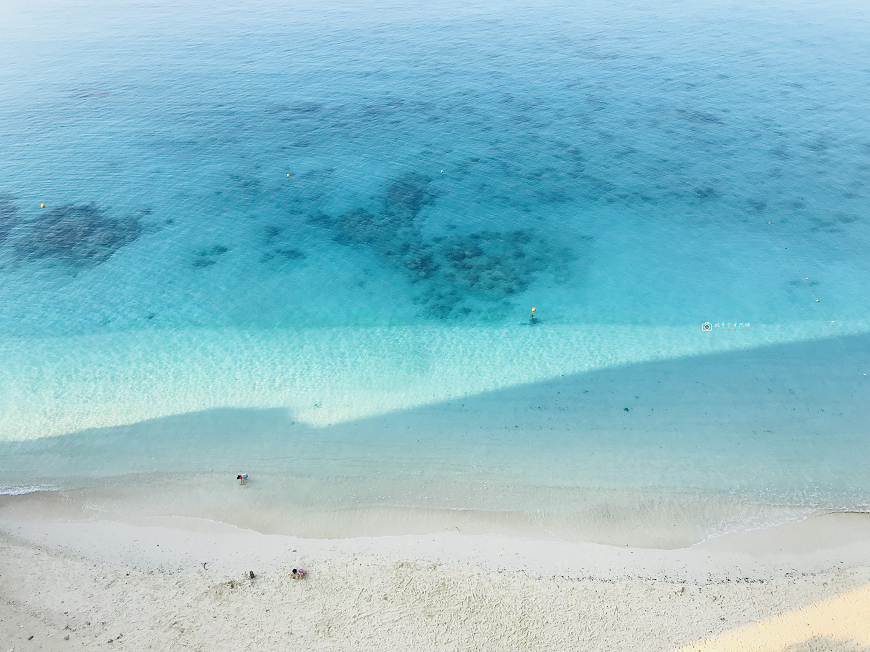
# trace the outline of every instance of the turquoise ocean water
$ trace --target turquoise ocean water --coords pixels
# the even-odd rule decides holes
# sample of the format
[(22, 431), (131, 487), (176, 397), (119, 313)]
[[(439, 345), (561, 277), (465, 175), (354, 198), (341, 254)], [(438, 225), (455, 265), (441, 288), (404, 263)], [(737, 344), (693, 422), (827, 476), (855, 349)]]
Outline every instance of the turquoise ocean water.
[[(870, 504), (870, 264), (870, 12), (862, 3), (405, 3), (156, 2), (5, 3), (0, 19), (0, 493), (56, 488), (100, 511), (202, 516), (267, 530), (322, 537), (435, 530), (498, 531), (653, 545), (684, 545), (727, 531), (759, 527), (828, 509), (863, 509)], [(243, 470), (253, 477), (243, 491), (232, 480)]]

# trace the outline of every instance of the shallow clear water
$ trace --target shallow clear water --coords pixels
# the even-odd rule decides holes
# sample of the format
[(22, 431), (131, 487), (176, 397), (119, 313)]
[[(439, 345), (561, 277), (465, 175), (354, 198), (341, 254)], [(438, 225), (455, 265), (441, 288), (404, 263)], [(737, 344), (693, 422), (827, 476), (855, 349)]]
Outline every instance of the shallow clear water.
[[(521, 528), (579, 538), (680, 543), (825, 509), (854, 509), (870, 504), (868, 417), (870, 234), (870, 13), (859, 3), (766, 5), (660, 3), (655, 6), (603, 2), (583, 5), (349, 4), (298, 5), (258, 2), (241, 8), (133, 2), (7, 5), (0, 30), (0, 457), (4, 492), (40, 485), (89, 492), (93, 504), (148, 487), (157, 510), (192, 512), (283, 532), (306, 523), (312, 535), (436, 528)], [(256, 477), (241, 500), (222, 485), (242, 467)], [(158, 498), (167, 475), (201, 501)]]

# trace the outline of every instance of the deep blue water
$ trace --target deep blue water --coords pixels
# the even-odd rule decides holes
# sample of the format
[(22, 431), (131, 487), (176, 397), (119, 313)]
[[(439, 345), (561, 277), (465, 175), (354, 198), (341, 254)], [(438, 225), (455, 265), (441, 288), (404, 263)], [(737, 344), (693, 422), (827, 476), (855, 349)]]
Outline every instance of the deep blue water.
[[(307, 460), (303, 476), (363, 484), (425, 462), (434, 484), (510, 478), (510, 489), (433, 494), (434, 507), (510, 510), (513, 498), (557, 475), (565, 493), (514, 507), (524, 514), (555, 504), (569, 513), (576, 492), (636, 490), (655, 502), (668, 492), (702, 492), (687, 518), (715, 531), (703, 507), (727, 495), (728, 527), (757, 524), (762, 515), (865, 506), (870, 490), (859, 471), (870, 457), (862, 438), (866, 422), (870, 289), (870, 12), (860, 3), (747, 3), (437, 4), (245, 3), (6, 4), (0, 24), (0, 439), (7, 442), (0, 464), (10, 486), (62, 486), (132, 473), (230, 471), (241, 452), (210, 450), (206, 466), (184, 444), (189, 423), (146, 435), (161, 461), (157, 468), (144, 468), (130, 441), (109, 437), (107, 459), (69, 443), (150, 419), (227, 408), (280, 409), (280, 418), (233, 438), (261, 451), (268, 440)], [(408, 444), (385, 426), (398, 413), (496, 392), (474, 418), (484, 425), (514, 400), (508, 389), (558, 381), (634, 364), (652, 395), (683, 415), (650, 431), (659, 454), (639, 488), (627, 471), (650, 445), (617, 440), (622, 409), (601, 400), (573, 413), (574, 430), (538, 443), (533, 474), (509, 471), (535, 421), (527, 419), (514, 440), (479, 439), (447, 420), (425, 457), (390, 455)], [(734, 354), (714, 367), (733, 380), (687, 405), (678, 398), (711, 369), (711, 354)], [(359, 507), (407, 505), (414, 481), (400, 489), (336, 502)], [(362, 440), (382, 450), (384, 464), (333, 467), (328, 459), (359, 459)], [(747, 358), (740, 352), (814, 341), (832, 346), (784, 349), (784, 358)], [(683, 360), (664, 391), (648, 365)], [(729, 472), (698, 474), (718, 449)], [(705, 419), (711, 409), (728, 435), (724, 445)], [(61, 450), (74, 450), (72, 469), (49, 462)], [(556, 419), (556, 400), (526, 408)], [(273, 487), (271, 509), (278, 510), (290, 488)], [(812, 417), (782, 422), (782, 413), (813, 409)], [(741, 465), (747, 443), (764, 463)], [(608, 458), (598, 474), (587, 463), (595, 453)], [(761, 400), (769, 381), (782, 401)], [(284, 422), (314, 429), (302, 436)]]

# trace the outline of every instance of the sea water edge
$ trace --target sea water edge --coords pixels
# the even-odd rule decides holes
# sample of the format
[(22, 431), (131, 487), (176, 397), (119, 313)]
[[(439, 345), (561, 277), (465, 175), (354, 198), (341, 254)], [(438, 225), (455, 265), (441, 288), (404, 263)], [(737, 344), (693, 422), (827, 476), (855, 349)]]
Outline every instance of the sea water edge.
[[(12, 27), (41, 26), (41, 36), (7, 40), (4, 83), (3, 241), (0, 246), (3, 411), (0, 423), (4, 493), (49, 486), (80, 497), (93, 509), (200, 515), (270, 531), (336, 536), (458, 528), (670, 547), (830, 509), (859, 509), (870, 502), (860, 470), (870, 455), (859, 424), (866, 423), (867, 244), (868, 84), (853, 65), (868, 49), (860, 37), (867, 13), (855, 4), (694, 8), (674, 4), (645, 10), (601, 2), (591, 11), (530, 12), (525, 8), (446, 5), (444, 11), (334, 4), (321, 13), (263, 3), (250, 12), (124, 4), (88, 21), (71, 19), (65, 6), (46, 3), (33, 14), (12, 11)], [(65, 220), (88, 220), (94, 237), (52, 249), (50, 223), (38, 221), (43, 202)], [(257, 478), (241, 492), (231, 479), (243, 469)], [(750, 351), (782, 351), (786, 362), (751, 357)], [(656, 387), (664, 377), (672, 394), (695, 397), (683, 405)], [(657, 407), (679, 413), (671, 420), (651, 416)], [(649, 425), (621, 422), (647, 411)]]

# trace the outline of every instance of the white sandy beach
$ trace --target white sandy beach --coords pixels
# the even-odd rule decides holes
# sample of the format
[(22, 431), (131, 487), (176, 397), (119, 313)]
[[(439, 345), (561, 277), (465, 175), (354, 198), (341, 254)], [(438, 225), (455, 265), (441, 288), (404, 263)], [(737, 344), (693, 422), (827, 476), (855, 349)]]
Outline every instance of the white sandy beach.
[[(717, 650), (860, 651), (870, 647), (870, 514), (831, 513), (771, 529), (721, 537), (683, 550), (656, 550), (501, 536), (452, 533), (390, 537), (318, 540), (261, 534), (209, 521), (177, 518), (146, 519), (133, 523), (82, 512), (53, 493), (3, 497), (0, 506), (0, 637), (2, 651), (87, 649), (144, 650), (625, 650)], [(289, 570), (300, 565), (310, 572), (303, 581), (292, 581)]]

